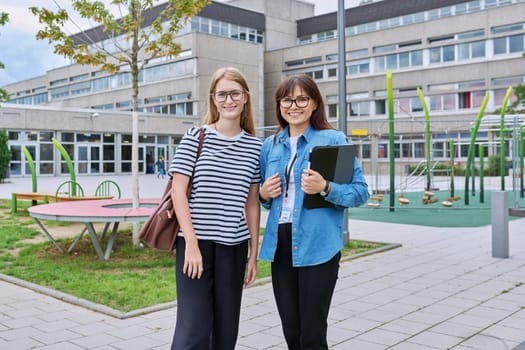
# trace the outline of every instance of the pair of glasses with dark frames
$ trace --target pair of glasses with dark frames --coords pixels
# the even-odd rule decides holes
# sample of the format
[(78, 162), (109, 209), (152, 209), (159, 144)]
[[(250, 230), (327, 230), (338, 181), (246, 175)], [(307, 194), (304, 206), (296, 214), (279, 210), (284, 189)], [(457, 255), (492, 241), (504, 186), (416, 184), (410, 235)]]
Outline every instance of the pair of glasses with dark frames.
[(306, 96), (299, 96), (294, 99), (293, 99), (289, 97), (285, 97), (279, 100), (279, 103), (282, 108), (291, 108), (294, 103), (299, 108), (304, 108), (308, 106), (310, 99), (310, 97)]
[(212, 95), (217, 102), (224, 102), (227, 100), (228, 96), (230, 97), (232, 101), (241, 101), (243, 97), (244, 93), (242, 90), (233, 90), (229, 91), (217, 91), (214, 93)]

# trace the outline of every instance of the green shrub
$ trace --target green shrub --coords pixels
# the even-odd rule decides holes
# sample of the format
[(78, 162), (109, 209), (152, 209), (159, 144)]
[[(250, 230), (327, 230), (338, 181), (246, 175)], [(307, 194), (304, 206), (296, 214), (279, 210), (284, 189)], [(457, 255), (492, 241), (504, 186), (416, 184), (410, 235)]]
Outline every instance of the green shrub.
[[(501, 176), (500, 166), (500, 162), (501, 156), (500, 158), (499, 152), (498, 154), (489, 156), (488, 159), (488, 164), (484, 174), (487, 176)], [(503, 175), (508, 175), (508, 169), (507, 162), (505, 159), (505, 165), (506, 163), (505, 170), (504, 168), (505, 174)]]

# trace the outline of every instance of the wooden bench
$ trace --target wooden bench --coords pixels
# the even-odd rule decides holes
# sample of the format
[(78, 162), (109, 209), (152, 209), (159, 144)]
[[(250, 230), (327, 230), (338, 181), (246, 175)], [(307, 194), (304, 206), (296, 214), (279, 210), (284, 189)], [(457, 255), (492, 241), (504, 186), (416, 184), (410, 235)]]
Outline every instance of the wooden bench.
[(509, 211), (509, 215), (512, 216), (521, 217), (525, 217), (525, 208), (510, 208)]
[(33, 192), (18, 192), (12, 193), (11, 204), (11, 209), (12, 213), (17, 213), (17, 201), (25, 199), (26, 200), (32, 200), (32, 205), (36, 205), (38, 201), (42, 201), (45, 203), (49, 203), (50, 201), (55, 202), (55, 193)]
[(44, 203), (68, 201), (83, 200), (89, 200), (112, 199), (114, 196), (70, 196), (66, 194), (62, 195), (56, 195), (55, 193), (37, 192), (18, 192), (12, 193), (11, 204), (11, 209), (12, 213), (17, 213), (17, 200), (32, 200), (32, 205), (36, 205), (38, 201), (43, 201)]

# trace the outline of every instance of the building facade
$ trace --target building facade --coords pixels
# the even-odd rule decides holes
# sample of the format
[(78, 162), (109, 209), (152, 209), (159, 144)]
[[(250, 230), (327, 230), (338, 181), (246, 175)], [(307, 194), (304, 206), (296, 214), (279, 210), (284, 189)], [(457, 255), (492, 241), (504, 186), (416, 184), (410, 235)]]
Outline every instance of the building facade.
[[(395, 152), (397, 171), (402, 172), (408, 164), (413, 165), (425, 159), (425, 117), (417, 89), (423, 93), (431, 116), (432, 158), (436, 161), (447, 161), (450, 157), (450, 141), (456, 143), (455, 160), (466, 160), (472, 125), (487, 95), (486, 115), (501, 107), (507, 88), (525, 83), (525, 0), (482, 0), (472, 1), (434, 0), (384, 0), (346, 10), (345, 39), (346, 116), (348, 136), (360, 145), (360, 156), (366, 172), (386, 171), (388, 167), (389, 127), (387, 112), (386, 73), (389, 69), (393, 74), (395, 125)], [(250, 84), (259, 136), (264, 137), (275, 130), (273, 93), (281, 78), (291, 74), (309, 74), (318, 82), (324, 97), (329, 118), (335, 123), (339, 117), (337, 12), (315, 16), (313, 5), (301, 0), (237, 0), (226, 3), (213, 3), (192, 20), (177, 37), (183, 48), (182, 55), (172, 60), (159, 60), (149, 63), (140, 78), (140, 171), (148, 174), (159, 155), (171, 157), (180, 138), (188, 127), (201, 123), (208, 98), (208, 85), (212, 72), (222, 66), (235, 66), (244, 72)], [(117, 75), (102, 74), (95, 67), (72, 65), (55, 69), (42, 76), (3, 87), (11, 94), (11, 104), (2, 104), (0, 127), (8, 130), (12, 153), (11, 176), (25, 176), (29, 172), (21, 147), (26, 146), (36, 161), (40, 174), (56, 175), (68, 172), (59, 154), (53, 147), (51, 138), (59, 140), (69, 152), (79, 174), (131, 173), (131, 106), (130, 75), (124, 67)], [(497, 134), (486, 128), (479, 131), (478, 141), (486, 145), (486, 154), (497, 153)]]

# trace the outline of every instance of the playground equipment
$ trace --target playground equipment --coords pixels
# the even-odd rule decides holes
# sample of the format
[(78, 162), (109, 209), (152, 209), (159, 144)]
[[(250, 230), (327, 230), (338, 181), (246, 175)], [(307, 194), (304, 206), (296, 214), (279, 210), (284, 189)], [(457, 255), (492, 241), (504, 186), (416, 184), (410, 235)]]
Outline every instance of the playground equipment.
[[(380, 190), (377, 184), (378, 175), (376, 174), (375, 190), (372, 190), (372, 197), (369, 202), (368, 207), (378, 208), (382, 203), (374, 196), (380, 193), (389, 195), (389, 210), (394, 211), (396, 198), (399, 205), (409, 205), (410, 201), (405, 194), (408, 187), (416, 188), (425, 176), (425, 183), (421, 188), (428, 193), (440, 189), (434, 185), (434, 181), (448, 181), (449, 196), (441, 202), (443, 207), (452, 207), (454, 203), (462, 198), (456, 195), (456, 189), (454, 183), (454, 156), (456, 151), (454, 140), (450, 138), (449, 149), (450, 160), (448, 168), (438, 167), (439, 161), (432, 161), (432, 147), (430, 127), (430, 116), (426, 101), (422, 92), (418, 87), (417, 92), (425, 118), (425, 160), (419, 163), (413, 171), (405, 177), (403, 181), (396, 185), (395, 164), (395, 145), (398, 152), (402, 144), (395, 144), (393, 87), (392, 80), (392, 72), (388, 69), (386, 74), (387, 92), (387, 101), (388, 133), (389, 141), (388, 145), (389, 173), (390, 183), (388, 189)], [(462, 155), (464, 150), (468, 150), (465, 172), (465, 178), (464, 195), (465, 205), (469, 205), (469, 196), (475, 194), (475, 179), (474, 164), (477, 142), (479, 147), (480, 181), (480, 203), (484, 202), (484, 169), (483, 162), (486, 155), (484, 147), (488, 143), (481, 144), (476, 141), (479, 128), (489, 100), (489, 92), (487, 91), (481, 104), (476, 118), (471, 129), (468, 147), (458, 148)], [(521, 197), (525, 196), (524, 189), (523, 171), (524, 167), (523, 160), (524, 147), (523, 143), (523, 126), (516, 122), (512, 128), (505, 130), (503, 121), (507, 104), (513, 89), (509, 87), (503, 101), (499, 141), (500, 143), (501, 164), (505, 164), (504, 151), (505, 144), (504, 133), (510, 130), (514, 131), (513, 156), (513, 189), (517, 194), (517, 179), (520, 178), (521, 190)], [(424, 195), (422, 201), (423, 205), (436, 203), (440, 200), (435, 196)], [(505, 169), (502, 165), (502, 189), (504, 189)], [(377, 171), (377, 160), (372, 157), (372, 166)], [(488, 130), (493, 134), (496, 128)], [(401, 192), (398, 196), (396, 190)], [(444, 157), (443, 152), (440, 157)]]

